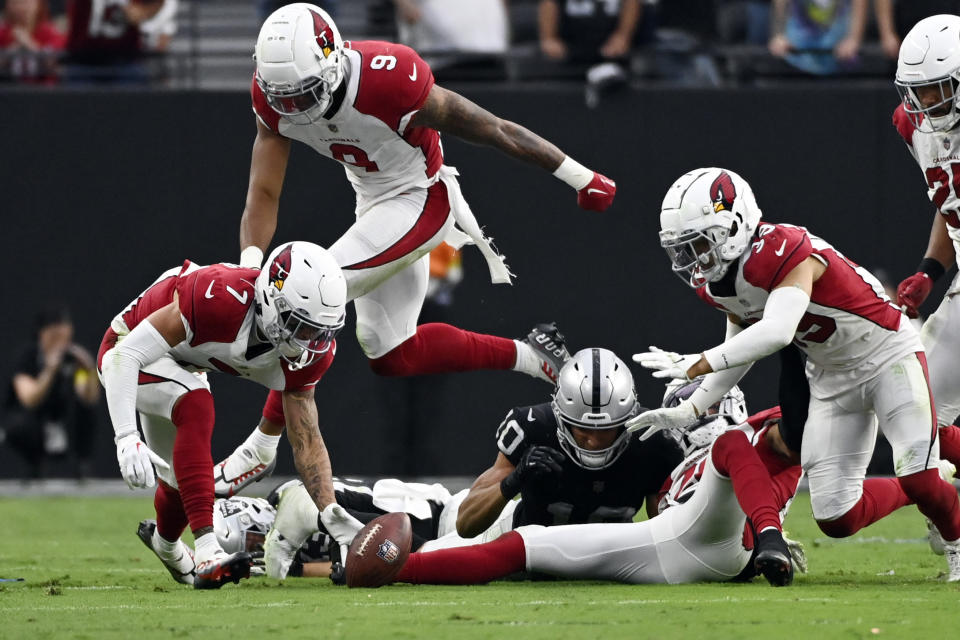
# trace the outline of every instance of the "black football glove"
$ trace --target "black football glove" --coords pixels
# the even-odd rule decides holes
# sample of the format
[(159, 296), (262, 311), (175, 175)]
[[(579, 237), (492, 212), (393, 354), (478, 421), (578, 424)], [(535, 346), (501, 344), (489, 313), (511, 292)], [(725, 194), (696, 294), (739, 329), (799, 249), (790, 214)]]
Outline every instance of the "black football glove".
[(541, 482), (546, 479), (558, 477), (562, 472), (562, 464), (564, 460), (564, 454), (550, 446), (538, 445), (529, 448), (520, 459), (519, 463), (513, 471), (501, 481), (500, 487), (502, 495), (509, 500), (516, 496), (524, 485), (533, 482)]

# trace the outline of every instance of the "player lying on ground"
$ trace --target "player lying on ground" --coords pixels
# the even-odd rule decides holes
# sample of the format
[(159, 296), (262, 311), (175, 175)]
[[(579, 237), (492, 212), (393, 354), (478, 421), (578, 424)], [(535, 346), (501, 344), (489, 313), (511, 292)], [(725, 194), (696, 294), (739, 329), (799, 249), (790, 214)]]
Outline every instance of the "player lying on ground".
[[(131, 487), (154, 487), (156, 476), (160, 477), (155, 496), (156, 522), (142, 525), (137, 535), (158, 556), (177, 581), (200, 588), (216, 588), (249, 575), (251, 556), (245, 552), (226, 554), (213, 532), (213, 484), (210, 442), (214, 424), (214, 405), (204, 371), (219, 371), (248, 379), (271, 389), (268, 403), (284, 407), (296, 467), (330, 531), (342, 536), (341, 524), (352, 520), (335, 503), (329, 458), (319, 430), (314, 388), (335, 357), (335, 336), (345, 322), (346, 285), (338, 266), (326, 250), (310, 243), (294, 242), (276, 248), (262, 272), (223, 264), (204, 267), (188, 262), (163, 274), (113, 320), (99, 349), (98, 364), (114, 429), (121, 474)], [(196, 539), (195, 554), (179, 539), (188, 522)], [(136, 422), (138, 412), (145, 442), (141, 441)]]
[[(656, 350), (634, 356), (642, 365), (655, 370), (656, 377), (689, 378), (710, 373), (698, 390), (678, 407), (651, 411), (630, 420), (629, 429), (650, 428), (643, 435), (689, 423), (727, 389), (734, 385), (754, 362), (794, 342), (807, 354), (811, 397), (801, 445), (801, 463), (809, 478), (812, 510), (820, 528), (832, 537), (846, 537), (913, 501), (945, 537), (950, 582), (960, 580), (960, 502), (953, 486), (943, 481), (938, 472), (940, 443), (928, 385), (923, 347), (912, 324), (886, 296), (876, 278), (821, 239), (794, 225), (763, 223), (750, 186), (733, 171), (705, 167), (684, 175), (671, 186), (662, 203), (660, 240), (672, 262), (673, 270), (707, 303), (727, 314), (727, 341), (700, 354), (682, 355)], [(892, 446), (897, 479), (864, 478), (876, 437), (877, 424)]]
[[(755, 415), (738, 427), (732, 427), (724, 416), (710, 416), (685, 432), (688, 457), (673, 471), (665, 484), (659, 515), (645, 522), (573, 525), (553, 527), (524, 526), (488, 544), (412, 554), (396, 578), (398, 582), (450, 584), (470, 584), (484, 582), (525, 570), (570, 579), (601, 579), (632, 583), (678, 583), (746, 579), (760, 572), (775, 586), (790, 584), (794, 572), (790, 552), (782, 536), (782, 520), (802, 473), (799, 466), (788, 463), (780, 452), (785, 449), (777, 434), (778, 408)], [(689, 386), (678, 389), (670, 403), (693, 392)]]

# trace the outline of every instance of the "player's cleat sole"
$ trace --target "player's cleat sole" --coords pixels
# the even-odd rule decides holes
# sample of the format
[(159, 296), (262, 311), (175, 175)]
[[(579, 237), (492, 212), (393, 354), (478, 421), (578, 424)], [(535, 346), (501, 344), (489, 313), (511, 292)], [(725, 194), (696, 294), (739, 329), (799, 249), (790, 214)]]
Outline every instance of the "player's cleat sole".
[(205, 562), (198, 565), (194, 585), (195, 589), (218, 589), (229, 582), (237, 583), (242, 579), (249, 578), (253, 559), (252, 555), (248, 552), (239, 552), (218, 559)]
[(792, 583), (794, 571), (789, 555), (784, 555), (782, 552), (773, 550), (765, 550), (759, 552), (755, 560), (755, 567), (758, 574), (762, 574), (772, 586), (787, 586)]
[(174, 580), (179, 583), (191, 585), (195, 583), (196, 569), (193, 556), (189, 548), (184, 543), (180, 543), (182, 555), (171, 561), (165, 560), (154, 547), (152, 542), (156, 527), (156, 520), (148, 519), (140, 522), (137, 532), (139, 538), (161, 561), (170, 573)]
[[(271, 475), (276, 467), (276, 458), (268, 463), (261, 462), (248, 448), (240, 447), (226, 459), (214, 466), (214, 478), (215, 482), (214, 491), (216, 498), (229, 498), (235, 496), (246, 487)], [(239, 455), (243, 455), (245, 461), (249, 463), (240, 473), (228, 477), (225, 470), (232, 459)]]
[(555, 384), (560, 370), (565, 362), (570, 359), (570, 354), (566, 346), (564, 337), (558, 330), (556, 323), (537, 324), (530, 333), (523, 339), (533, 350), (541, 361), (538, 376)]

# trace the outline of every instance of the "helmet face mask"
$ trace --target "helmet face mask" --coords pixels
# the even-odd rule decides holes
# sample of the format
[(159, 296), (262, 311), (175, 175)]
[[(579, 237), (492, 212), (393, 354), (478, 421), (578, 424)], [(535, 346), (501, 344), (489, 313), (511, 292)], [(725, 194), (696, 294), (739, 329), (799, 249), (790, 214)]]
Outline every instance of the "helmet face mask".
[[(625, 429), (625, 422), (635, 415), (638, 409), (631, 371), (614, 353), (606, 349), (593, 348), (578, 351), (561, 369), (552, 403), (552, 407), (557, 420), (557, 435), (562, 449), (573, 462), (584, 468), (593, 470), (606, 468), (613, 464), (627, 448), (631, 435)], [(613, 431), (618, 435), (610, 436), (610, 444), (602, 449), (590, 449), (578, 444), (576, 430), (581, 432), (594, 430)]]
[(276, 517), (276, 511), (265, 499), (258, 498), (234, 497), (216, 501), (214, 509), (214, 532), (222, 548), (228, 553), (262, 550), (265, 538)]
[(271, 108), (293, 124), (310, 124), (318, 121), (330, 106), (334, 92), (344, 79), (344, 45), (335, 24), (328, 14), (318, 7), (303, 2), (282, 7), (269, 16), (262, 26), (257, 42), (255, 57), (257, 65), (256, 81)]
[(903, 39), (898, 56), (895, 85), (900, 95), (904, 111), (915, 128), (923, 132), (945, 131), (954, 128), (960, 121), (960, 114), (957, 91), (960, 80), (960, 17), (946, 14), (930, 16), (919, 21)]
[(685, 174), (675, 181), (665, 196), (661, 206), (659, 239), (671, 262), (673, 272), (693, 288), (699, 288), (723, 278), (731, 267), (748, 248), (762, 216), (749, 184), (733, 171), (717, 168), (701, 168)]
[[(716, 403), (712, 406), (694, 423), (682, 429), (674, 430), (673, 434), (683, 449), (685, 457), (711, 445), (719, 435), (746, 422), (749, 415), (747, 409), (744, 395), (738, 386), (734, 386)], [(663, 401), (663, 407), (674, 407), (687, 400), (700, 385), (704, 378), (700, 377), (692, 381), (673, 380), (667, 385)]]
[(336, 336), (345, 324), (346, 284), (340, 268), (325, 249), (309, 242), (292, 242), (278, 247), (270, 254), (255, 284), (257, 326), (265, 338), (276, 347), (281, 357), (294, 370), (309, 366), (329, 350)]

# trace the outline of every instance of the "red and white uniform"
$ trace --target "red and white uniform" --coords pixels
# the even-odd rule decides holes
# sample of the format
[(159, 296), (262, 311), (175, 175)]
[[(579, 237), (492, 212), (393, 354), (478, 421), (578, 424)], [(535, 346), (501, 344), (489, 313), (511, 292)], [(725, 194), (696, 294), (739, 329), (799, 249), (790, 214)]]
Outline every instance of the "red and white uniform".
[[(177, 293), (182, 322), (186, 330), (186, 339), (140, 371), (136, 404), (147, 445), (162, 458), (171, 462), (176, 429), (171, 421), (174, 405), (181, 396), (196, 389), (210, 389), (205, 373), (213, 370), (249, 379), (272, 390), (266, 407), (280, 411), (281, 392), (306, 389), (316, 385), (331, 363), (335, 354), (335, 343), (323, 357), (300, 370), (291, 370), (273, 345), (257, 337), (254, 313), (254, 283), (259, 271), (226, 264), (202, 266), (186, 261), (182, 266), (168, 270), (112, 320), (98, 353), (98, 366), (101, 373), (111, 366), (111, 353), (117, 342), (153, 312), (170, 304)], [(157, 469), (158, 475), (171, 487), (178, 488), (171, 466), (170, 470)]]
[[(957, 191), (960, 187), (960, 129), (934, 133), (924, 133), (915, 128), (901, 106), (894, 111), (893, 123), (923, 173), (928, 189), (928, 196), (945, 220), (948, 233), (953, 242), (958, 261), (960, 259), (960, 196)], [(949, 425), (960, 413), (960, 370), (956, 365), (956, 354), (960, 352), (960, 295), (960, 273), (955, 277), (938, 309), (926, 320), (921, 331), (921, 339), (927, 354), (931, 386), (939, 425)]]
[[(429, 251), (445, 240), (457, 248), (472, 240), (485, 255), (495, 282), (509, 282), (509, 273), (499, 256), (490, 248), (460, 191), (455, 170), (444, 166), (439, 132), (430, 128), (409, 126), (411, 118), (421, 108), (435, 82), (429, 66), (409, 47), (380, 41), (345, 42), (345, 91), (341, 103), (333, 102), (330, 117), (308, 124), (297, 124), (283, 118), (269, 106), (255, 79), (251, 88), (254, 111), (262, 124), (282, 136), (305, 143), (320, 154), (340, 162), (357, 195), (356, 223), (329, 249), (343, 270), (348, 286), (348, 299), (357, 299), (358, 337), (368, 357), (377, 358), (394, 348), (416, 332), (416, 320), (426, 294)], [(454, 229), (455, 221), (463, 232)]]
[(794, 225), (762, 223), (751, 246), (737, 262), (733, 291), (719, 291), (727, 282), (714, 283), (697, 290), (699, 296), (714, 307), (753, 323), (762, 317), (767, 298), (793, 268), (811, 255), (827, 267), (822, 276), (813, 285), (809, 307), (798, 326), (794, 341), (808, 356), (807, 372), (812, 395), (802, 443), (802, 465), (809, 478), (813, 511), (817, 520), (834, 520), (848, 511), (862, 496), (862, 482), (875, 442), (877, 423), (892, 446), (898, 477), (922, 471), (940, 459), (923, 351), (917, 331), (884, 293), (876, 277), (841, 254), (827, 242)]
[(131, 58), (141, 54), (141, 36), (139, 27), (128, 22), (123, 8), (132, 3), (142, 4), (144, 0), (70, 0), (67, 5), (69, 28), (68, 26), (67, 48), (70, 53), (82, 59)]
[[(574, 579), (604, 579), (632, 583), (681, 583), (731, 580), (741, 573), (751, 558), (752, 534), (748, 534), (747, 519), (734, 493), (732, 480), (717, 471), (713, 464), (710, 447), (695, 453), (677, 466), (665, 484), (666, 493), (660, 504), (668, 507), (650, 520), (632, 523), (572, 525), (549, 527), (527, 526), (516, 529), (524, 541), (528, 570)], [(799, 467), (792, 466), (771, 476), (783, 518), (802, 475)], [(765, 422), (779, 418), (779, 410), (757, 414), (740, 427), (755, 446), (766, 432)]]

